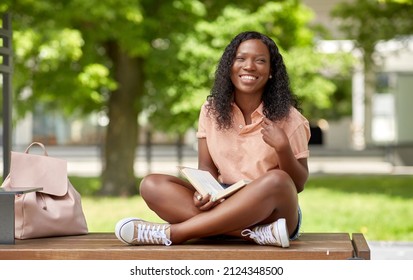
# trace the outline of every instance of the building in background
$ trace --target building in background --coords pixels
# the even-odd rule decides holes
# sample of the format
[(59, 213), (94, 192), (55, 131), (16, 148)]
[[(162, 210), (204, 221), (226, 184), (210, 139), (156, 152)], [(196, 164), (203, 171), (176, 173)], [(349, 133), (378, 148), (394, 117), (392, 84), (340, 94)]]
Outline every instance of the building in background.
[[(323, 131), (324, 147), (328, 149), (349, 149), (362, 150), (371, 145), (385, 149), (392, 157), (392, 161), (397, 164), (413, 165), (413, 124), (411, 124), (411, 109), (413, 105), (413, 37), (405, 42), (395, 41), (378, 43), (377, 48), (381, 61), (380, 71), (376, 73), (377, 83), (375, 87), (377, 91), (372, 98), (372, 114), (365, 119), (364, 78), (363, 69), (355, 69), (352, 80), (352, 117), (328, 123)], [(327, 1), (319, 0), (303, 0), (304, 3), (313, 9), (316, 15), (314, 22), (328, 27), (336, 41), (320, 41), (320, 51), (333, 51), (337, 49), (351, 51), (355, 57), (361, 59), (361, 54), (354, 49), (351, 42), (346, 40), (337, 28), (337, 24), (330, 16), (330, 12), (338, 2), (351, 2), (351, 0), (344, 1), (340, 0)], [(371, 139), (365, 139), (364, 128), (365, 121), (372, 124)]]

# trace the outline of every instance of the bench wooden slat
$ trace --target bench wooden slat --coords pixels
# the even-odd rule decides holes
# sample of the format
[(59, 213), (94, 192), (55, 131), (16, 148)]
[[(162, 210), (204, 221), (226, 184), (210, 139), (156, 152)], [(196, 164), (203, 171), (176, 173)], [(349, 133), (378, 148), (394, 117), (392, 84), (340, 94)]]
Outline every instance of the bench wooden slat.
[[(296, 260), (319, 259), (348, 259), (357, 256), (352, 241), (347, 233), (303, 233), (298, 240), (292, 241), (289, 248), (282, 248), (270, 246), (262, 246), (245, 242), (241, 240), (229, 239), (225, 240), (205, 239), (193, 240), (181, 245), (163, 246), (128, 246), (118, 241), (113, 233), (92, 233), (87, 235), (23, 240), (16, 240), (16, 245), (0, 245), (0, 259), (16, 260), (21, 259), (39, 259), (46, 260), (50, 259), (81, 260), (91, 259), (96, 260), (110, 260), (114, 259), (133, 260), (145, 259), (174, 260), (190, 259), (197, 260), (207, 259), (256, 260), (276, 259), (283, 260), (291, 259)], [(369, 259), (369, 250), (367, 244), (360, 243), (357, 248), (362, 250), (363, 258)], [(365, 237), (361, 235), (353, 235), (357, 240), (356, 244)]]
[(352, 239), (353, 245), (355, 252), (355, 257), (358, 258), (368, 260), (371, 258), (370, 251), (368, 244), (363, 234), (359, 233), (353, 233), (352, 235)]

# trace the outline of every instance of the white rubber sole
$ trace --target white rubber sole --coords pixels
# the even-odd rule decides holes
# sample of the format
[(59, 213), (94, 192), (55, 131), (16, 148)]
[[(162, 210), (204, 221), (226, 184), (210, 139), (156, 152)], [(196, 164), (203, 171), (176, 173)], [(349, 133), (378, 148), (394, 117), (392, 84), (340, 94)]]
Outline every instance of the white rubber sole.
[(132, 228), (126, 228), (131, 225), (130, 222), (135, 221), (140, 221), (141, 219), (134, 217), (127, 217), (129, 218), (120, 219), (122, 220), (118, 221), (115, 227), (115, 234), (118, 239), (122, 242), (126, 244), (130, 244), (130, 243), (133, 238), (134, 231), (133, 228), (134, 226), (132, 222)]
[(287, 228), (286, 224), (286, 220), (284, 218), (280, 218), (282, 219), (277, 220), (276, 225), (278, 231), (278, 235), (280, 238), (281, 247), (286, 248), (290, 246), (289, 241), (289, 237)]

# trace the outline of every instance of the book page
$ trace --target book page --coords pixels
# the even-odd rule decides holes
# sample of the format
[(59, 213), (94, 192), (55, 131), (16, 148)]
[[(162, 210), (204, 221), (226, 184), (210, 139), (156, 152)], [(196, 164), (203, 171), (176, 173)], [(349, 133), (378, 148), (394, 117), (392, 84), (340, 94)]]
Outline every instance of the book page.
[(244, 186), (250, 182), (246, 180), (241, 180), (233, 184), (227, 188), (224, 188), (212, 175), (209, 171), (201, 170), (193, 168), (187, 167), (178, 166), (180, 171), (188, 180), (199, 193), (204, 196), (210, 194), (211, 196), (211, 201), (215, 201), (229, 196)]
[(184, 171), (188, 178), (193, 180), (195, 181), (204, 188), (207, 189), (207, 192), (213, 194), (223, 190), (223, 188), (215, 178), (207, 171), (190, 168), (183, 168), (182, 171)]

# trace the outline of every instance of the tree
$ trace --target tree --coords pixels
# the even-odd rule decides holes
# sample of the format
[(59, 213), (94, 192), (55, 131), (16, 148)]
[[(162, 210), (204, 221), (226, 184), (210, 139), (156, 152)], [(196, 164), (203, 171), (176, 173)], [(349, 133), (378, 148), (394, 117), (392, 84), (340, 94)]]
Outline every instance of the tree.
[[(139, 130), (138, 116), (144, 112), (154, 127), (182, 133), (196, 122), (200, 105), (205, 100), (212, 82), (215, 65), (224, 47), (235, 34), (245, 29), (254, 29), (267, 33), (277, 41), (285, 54), (291, 75), (293, 88), (305, 100), (312, 112), (317, 112), (316, 108), (326, 109), (329, 105), (329, 99), (336, 86), (330, 81), (319, 76), (330, 60), (312, 52), (312, 32), (306, 26), (312, 14), (298, 0), (289, 0), (273, 2), (263, 1), (238, 1), (235, 6), (230, 0), (213, 1), (175, 0), (156, 1), (150, 0), (57, 0), (52, 2), (32, 0), (22, 2), (6, 0), (1, 3), (0, 9), (12, 11), (15, 31), (15, 95), (21, 114), (40, 102), (46, 109), (64, 111), (69, 115), (89, 113), (93, 111), (106, 111), (110, 120), (106, 133), (105, 150), (105, 164), (103, 173), (101, 195), (127, 195), (136, 193), (137, 189), (133, 168)], [(305, 64), (299, 61), (306, 57)], [(309, 71), (300, 72), (303, 68)]]
[(413, 34), (413, 6), (411, 0), (395, 0), (391, 1), (363, 0), (357, 0), (357, 1), (339, 4), (333, 12), (333, 16), (341, 19), (340, 26), (346, 37), (355, 41), (356, 45), (355, 47), (361, 50), (363, 54), (363, 62), (365, 77), (365, 117), (364, 134), (368, 145), (371, 141), (371, 122), (372, 108), (371, 104), (376, 82), (375, 79), (375, 73), (378, 69), (379, 65), (377, 58), (379, 55), (376, 50), (376, 46), (379, 42), (386, 41), (393, 39), (403, 41)]
[[(188, 32), (185, 37), (180, 36), (175, 38), (180, 49), (176, 50), (178, 60), (172, 64), (177, 68), (172, 70), (173, 75), (172, 80), (164, 77), (156, 82), (157, 88), (153, 87), (146, 97), (148, 106), (147, 114), (151, 124), (165, 131), (184, 132), (190, 127), (195, 127), (200, 107), (209, 93), (212, 84), (215, 67), (223, 50), (235, 33), (247, 30), (256, 30), (267, 34), (277, 42), (284, 56), (290, 76), (293, 90), (301, 99), (306, 116), (313, 120), (328, 116), (333, 116), (338, 107), (332, 108), (332, 104), (337, 105), (334, 94), (339, 92), (337, 86), (332, 80), (333, 76), (350, 77), (350, 72), (353, 61), (349, 54), (341, 53), (332, 55), (319, 53), (314, 50), (314, 32), (308, 25), (313, 16), (312, 11), (298, 1), (288, 1), (270, 2), (264, 1), (265, 3), (251, 7), (241, 7), (237, 5), (228, 5), (212, 19), (207, 17), (200, 20), (195, 24), (192, 32)], [(161, 49), (156, 54), (168, 61), (169, 53)], [(155, 73), (161, 73), (159, 66), (151, 64), (149, 68)], [(163, 91), (168, 93), (161, 99), (154, 97)], [(345, 109), (339, 111), (347, 115), (350, 110)], [(161, 108), (171, 108), (165, 111)], [(346, 101), (351, 98), (346, 96)]]
[[(196, 1), (173, 1), (127, 0), (123, 1), (77, 0), (68, 1), (60, 0), (51, 2), (47, 1), (27, 1), (23, 2), (7, 1), (1, 4), (12, 12), (16, 35), (16, 94), (15, 100), (24, 100), (25, 104), (20, 107), (23, 111), (32, 109), (33, 104), (41, 101), (47, 108), (62, 108), (70, 114), (76, 113), (88, 113), (95, 110), (106, 110), (110, 120), (106, 133), (105, 150), (105, 164), (102, 176), (102, 194), (123, 195), (137, 192), (133, 166), (138, 136), (138, 115), (142, 108), (142, 98), (145, 93), (145, 75), (144, 70), (145, 62), (151, 55), (153, 41), (160, 36), (165, 35), (172, 26), (183, 33), (198, 16), (200, 3)], [(179, 14), (179, 17), (172, 17), (173, 14)]]

